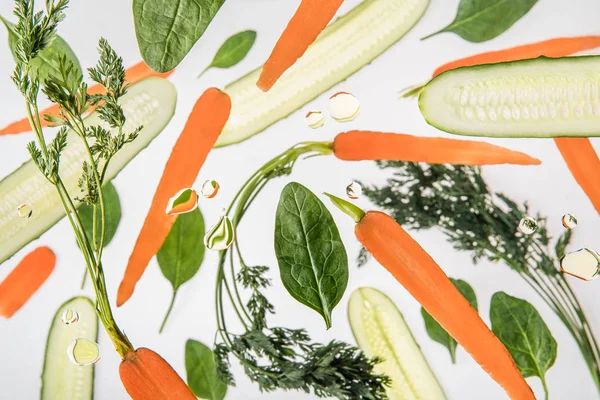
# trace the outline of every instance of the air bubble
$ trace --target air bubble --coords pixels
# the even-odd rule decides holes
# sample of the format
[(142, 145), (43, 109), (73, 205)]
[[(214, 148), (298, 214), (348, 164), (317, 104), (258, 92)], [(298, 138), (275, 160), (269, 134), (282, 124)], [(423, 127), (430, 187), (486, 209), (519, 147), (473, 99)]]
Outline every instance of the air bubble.
[(214, 198), (217, 194), (219, 190), (220, 186), (218, 182), (214, 180), (206, 180), (203, 184), (201, 188), (201, 194), (206, 198)]
[(523, 218), (522, 218), (519, 223), (518, 228), (519, 231), (524, 234), (529, 235), (535, 232), (538, 226), (537, 221), (533, 218), (532, 218), (528, 216)]
[(566, 273), (581, 279), (589, 281), (595, 278), (598, 274), (600, 267), (600, 255), (593, 250), (586, 248), (582, 248), (582, 249), (566, 254), (560, 261), (561, 270)]
[(360, 104), (357, 98), (353, 94), (345, 92), (339, 92), (330, 97), (329, 102), (329, 113), (337, 122), (346, 122), (354, 120), (358, 115), (360, 111)]
[(20, 218), (24, 219), (28, 219), (32, 216), (33, 212), (33, 210), (31, 206), (25, 203), (17, 207), (17, 214)]
[(356, 182), (351, 182), (346, 188), (346, 193), (347, 197), (353, 200), (355, 200), (359, 198), (362, 194), (362, 188), (360, 184)]
[(176, 215), (191, 212), (197, 208), (197, 204), (198, 196), (195, 190), (190, 188), (186, 188), (181, 190), (174, 195), (169, 201), (165, 211), (169, 215)]
[(235, 231), (232, 223), (225, 213), (220, 216), (216, 224), (209, 229), (204, 238), (204, 244), (207, 249), (217, 251), (225, 250), (233, 244), (235, 237)]
[(79, 315), (76, 310), (68, 309), (63, 312), (63, 313), (61, 317), (62, 322), (67, 325), (69, 325), (75, 323), (79, 321)]
[(571, 214), (565, 214), (562, 218), (562, 225), (567, 229), (572, 229), (576, 227), (578, 223), (578, 221), (576, 217)]
[(323, 113), (320, 111), (309, 111), (306, 115), (305, 117), (307, 124), (309, 128), (315, 129), (319, 128), (323, 126), (325, 121), (325, 117)]
[(67, 354), (71, 362), (76, 365), (81, 366), (86, 366), (94, 364), (100, 359), (100, 352), (98, 344), (85, 338), (78, 338), (71, 343), (67, 349)]

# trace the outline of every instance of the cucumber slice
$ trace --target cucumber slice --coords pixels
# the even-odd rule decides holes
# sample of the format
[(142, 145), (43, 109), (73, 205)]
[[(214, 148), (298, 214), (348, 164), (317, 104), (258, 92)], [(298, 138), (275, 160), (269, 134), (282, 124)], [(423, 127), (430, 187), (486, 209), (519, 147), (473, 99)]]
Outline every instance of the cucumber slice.
[[(67, 352), (67, 348), (75, 339), (84, 338), (96, 342), (98, 330), (98, 320), (94, 306), (90, 299), (81, 296), (72, 298), (59, 307), (53, 319), (48, 336), (42, 378), (41, 400), (59, 400), (93, 399), (93, 390), (94, 366), (77, 366), (70, 361)], [(63, 314), (69, 310), (78, 313), (78, 321), (67, 325), (63, 320)]]
[(437, 400), (446, 399), (445, 395), (413, 337), (402, 315), (392, 301), (385, 295), (376, 289), (365, 287), (354, 291), (349, 300), (348, 311), (350, 324), (356, 340), (361, 349), (370, 357), (381, 357), (384, 361), (376, 366), (377, 371), (390, 377), (392, 381), (391, 387), (387, 389), (388, 397), (392, 400)]
[[(7, 259), (28, 243), (38, 237), (57, 222), (64, 216), (64, 210), (55, 189), (30, 160), (0, 182), (0, 263)], [(140, 125), (144, 126), (137, 139), (123, 147), (112, 160), (107, 171), (106, 182), (110, 181), (135, 155), (149, 144), (165, 127), (173, 115), (176, 103), (176, 92), (174, 87), (169, 81), (159, 78), (148, 78), (131, 86), (121, 101), (127, 120), (125, 128), (128, 132)], [(73, 132), (69, 132), (67, 147), (61, 156), (60, 173), (64, 183), (73, 197), (79, 194), (78, 181), (81, 174), (81, 164), (87, 158), (82, 140)], [(32, 216), (27, 219), (20, 218), (16, 212), (18, 205), (27, 203), (32, 209)], [(92, 113), (86, 120), (86, 125), (102, 124), (96, 112)]]
[(600, 56), (582, 56), (584, 57), (541, 58), (460, 68), (442, 73), (425, 86), (419, 98), (419, 106), (422, 114), (429, 124), (449, 133), (472, 136), (511, 137), (575, 137), (600, 136)]
[(238, 143), (262, 131), (269, 126), (290, 114), (371, 62), (406, 34), (419, 20), (429, 4), (429, 0), (365, 0), (345, 15), (329, 25), (296, 63), (284, 73), (275, 86), (265, 93), (258, 89), (256, 84), (262, 68), (253, 71), (225, 88), (232, 101), (232, 110), (228, 121), (216, 144), (217, 147)]

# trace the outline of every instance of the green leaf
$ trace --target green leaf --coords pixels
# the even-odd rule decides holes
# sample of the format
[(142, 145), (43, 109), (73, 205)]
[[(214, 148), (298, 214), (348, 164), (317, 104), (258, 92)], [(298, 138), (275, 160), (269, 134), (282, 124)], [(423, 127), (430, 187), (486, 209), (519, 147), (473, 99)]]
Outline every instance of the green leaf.
[(325, 206), (309, 189), (292, 181), (282, 191), (276, 214), (275, 239), (275, 250), (278, 261), (282, 282), (292, 297), (321, 314), (325, 320), (327, 328), (331, 328), (331, 313), (342, 297), (347, 285), (348, 277), (348, 264), (347, 255), (336, 226), (331, 215)]
[(252, 30), (247, 30), (235, 34), (227, 39), (220, 47), (211, 63), (199, 76), (212, 67), (219, 68), (228, 68), (235, 65), (244, 59), (254, 44), (256, 37), (256, 32)]
[(196, 42), (203, 34), (225, 0), (133, 0), (133, 12), (136, 35), (139, 49), (144, 60), (149, 67), (158, 72), (167, 72), (173, 69), (180, 63)]
[[(452, 361), (452, 363), (456, 363), (456, 353), (457, 343), (435, 319), (423, 308), (420, 309), (424, 320), (427, 332), (431, 339), (445, 346), (449, 350)], [(477, 298), (475, 293), (471, 286), (466, 281), (450, 278), (451, 281), (459, 291), (469, 302), (474, 309), (478, 310)]]
[(565, 254), (565, 250), (568, 245), (570, 242), (572, 234), (572, 230), (568, 229), (564, 232), (564, 234), (560, 236), (555, 246), (555, 253), (558, 259), (561, 259)]
[(503, 292), (497, 292), (492, 296), (490, 308), (490, 316), (493, 332), (505, 346), (512, 356), (517, 366), (524, 377), (536, 376), (540, 378), (546, 391), (545, 373), (555, 362), (557, 354), (557, 343), (543, 320), (536, 309), (527, 301), (510, 296)]
[[(48, 78), (50, 73), (59, 76), (58, 63), (59, 56), (64, 55), (68, 61), (71, 61), (80, 75), (81, 73), (81, 66), (74, 52), (64, 39), (57, 35), (49, 46), (41, 52), (31, 63), (33, 73), (38, 72), (40, 80), (42, 83)], [(11, 52), (16, 61), (15, 50), (18, 37), (14, 30), (14, 24), (0, 16), (0, 19), (7, 29), (8, 33), (8, 42)]]
[[(105, 225), (104, 246), (107, 246), (113, 238), (117, 230), (121, 217), (121, 209), (119, 197), (116, 189), (111, 182), (107, 182), (103, 187), (103, 196), (105, 208)], [(93, 206), (84, 204), (79, 207), (79, 215), (86, 234), (90, 240), (90, 244), (93, 236)], [(96, 220), (97, 234), (96, 243), (98, 246), (100, 242), (101, 224), (100, 217)]]
[(443, 32), (451, 32), (455, 33), (464, 39), (471, 42), (483, 42), (492, 39), (501, 34), (508, 29), (529, 11), (537, 2), (537, 0), (461, 0), (458, 9), (456, 17), (452, 23), (439, 31), (425, 37), (424, 39), (428, 38)]
[(190, 339), (186, 342), (185, 353), (185, 362), (188, 386), (197, 397), (210, 400), (223, 400), (227, 391), (227, 385), (220, 380), (217, 376), (214, 360), (213, 353), (210, 348), (198, 341)]

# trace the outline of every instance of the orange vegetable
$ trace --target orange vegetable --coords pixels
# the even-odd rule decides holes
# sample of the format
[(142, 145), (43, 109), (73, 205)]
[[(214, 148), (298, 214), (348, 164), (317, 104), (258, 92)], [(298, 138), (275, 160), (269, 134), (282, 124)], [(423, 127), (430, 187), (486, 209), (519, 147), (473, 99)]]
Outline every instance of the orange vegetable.
[[(166, 78), (174, 71), (170, 71), (166, 73), (157, 73), (149, 68), (142, 60), (141, 62), (131, 67), (126, 70), (126, 79), (128, 83), (132, 84), (149, 77), (159, 77)], [(9, 125), (0, 130), (0, 135), (16, 134), (31, 131), (31, 127), (28, 118), (24, 118)], [(59, 106), (55, 104), (45, 109), (40, 111), (41, 124), (43, 128), (50, 125), (44, 118), (45, 115), (59, 115)], [(99, 84), (94, 84), (88, 88), (88, 94), (97, 94), (103, 92), (104, 88)]]
[(4, 280), (0, 285), (0, 316), (9, 318), (20, 309), (41, 286), (49, 276), (55, 267), (56, 257), (52, 250), (47, 247), (39, 247), (34, 250), (23, 258), (23, 259), (9, 275)]
[(335, 138), (333, 144), (334, 155), (340, 159), (349, 161), (366, 160), (399, 160), (409, 162), (422, 162), (442, 164), (446, 163), (472, 165), (505, 164), (536, 165), (542, 163), (537, 159), (522, 153), (484, 142), (443, 138), (419, 137), (406, 134), (402, 134), (366, 131), (351, 131), (339, 134)]
[(555, 138), (554, 140), (573, 176), (590, 200), (599, 214), (600, 212), (600, 160), (593, 146), (588, 138)]
[(231, 105), (230, 97), (216, 88), (208, 88), (196, 102), (183, 130), (174, 147), (168, 160), (154, 196), (149, 210), (129, 260), (124, 276), (117, 293), (117, 306), (124, 304), (132, 295), (136, 284), (140, 279), (152, 257), (157, 253), (163, 243), (177, 217), (168, 215), (165, 211), (170, 199), (178, 190), (192, 186), (206, 158), (219, 136), (229, 116)]
[(343, 0), (302, 0), (296, 12), (289, 22), (263, 67), (256, 85), (263, 91), (268, 91), (284, 73), (288, 69), (300, 58), (332, 19), (343, 2)]
[(173, 368), (158, 354), (153, 351), (146, 348), (140, 348), (135, 351), (129, 351), (125, 356), (119, 367), (119, 374), (122, 382), (127, 392), (133, 400), (196, 400), (195, 396), (186, 384)]

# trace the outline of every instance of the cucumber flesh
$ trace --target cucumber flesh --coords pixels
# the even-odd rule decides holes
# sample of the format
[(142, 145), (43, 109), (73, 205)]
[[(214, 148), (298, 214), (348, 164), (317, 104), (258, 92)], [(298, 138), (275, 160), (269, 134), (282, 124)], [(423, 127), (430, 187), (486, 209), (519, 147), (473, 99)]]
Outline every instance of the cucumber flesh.
[[(42, 378), (41, 400), (84, 400), (93, 398), (94, 366), (79, 366), (72, 363), (67, 354), (67, 348), (75, 339), (84, 338), (96, 342), (98, 330), (98, 319), (92, 301), (86, 297), (76, 297), (69, 300), (59, 307), (53, 319), (48, 336)], [(78, 322), (66, 324), (62, 321), (62, 314), (68, 310), (76, 311), (79, 316)]]
[(426, 85), (419, 97), (419, 105), (422, 114), (429, 124), (449, 133), (472, 136), (509, 137), (577, 137), (600, 136), (600, 56), (584, 56), (580, 57), (548, 58), (543, 57), (527, 60), (459, 68), (439, 75)]
[(418, 346), (402, 315), (392, 301), (385, 295), (376, 289), (365, 287), (354, 291), (350, 298), (348, 309), (349, 319), (352, 330), (359, 347), (370, 357), (381, 357), (384, 361), (376, 366), (377, 371), (391, 378), (392, 384), (387, 390), (388, 397), (392, 400), (442, 400), (446, 399), (445, 395)]
[(240, 142), (262, 131), (267, 127), (290, 114), (338, 83), (342, 81), (372, 61), (406, 34), (419, 20), (429, 4), (429, 0), (365, 0), (345, 15), (339, 18), (328, 26), (295, 64), (285, 72), (274, 87), (264, 94), (256, 85), (262, 68), (259, 68), (226, 87), (225, 92), (230, 96), (232, 103), (232, 110), (228, 121), (215, 146), (224, 146)]
[[(57, 222), (64, 216), (64, 210), (55, 189), (38, 170), (31, 159), (0, 182), (0, 264), (28, 243), (38, 237)], [(174, 87), (169, 81), (159, 78), (148, 78), (131, 86), (128, 92), (121, 100), (126, 118), (125, 132), (129, 132), (139, 125), (144, 126), (136, 140), (126, 145), (112, 158), (106, 175), (106, 182), (110, 181), (135, 155), (149, 144), (165, 127), (173, 115), (176, 103), (176, 92)], [(81, 174), (81, 166), (86, 157), (83, 142), (73, 131), (68, 133), (68, 144), (61, 156), (60, 174), (65, 185), (72, 197), (79, 195), (78, 181)], [(18, 205), (27, 203), (34, 211), (29, 219), (21, 219), (16, 212)], [(95, 112), (85, 119), (86, 126), (104, 124)]]

